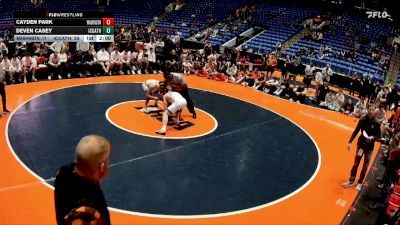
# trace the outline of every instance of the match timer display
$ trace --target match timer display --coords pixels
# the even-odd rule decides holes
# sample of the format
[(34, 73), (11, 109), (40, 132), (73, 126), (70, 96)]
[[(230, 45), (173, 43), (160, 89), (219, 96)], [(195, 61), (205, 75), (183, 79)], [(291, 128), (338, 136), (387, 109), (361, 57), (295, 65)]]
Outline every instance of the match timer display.
[(81, 42), (114, 42), (114, 26), (115, 22), (113, 16), (107, 13), (97, 13), (93, 12), (81, 13), (69, 13), (51, 12), (27, 14), (16, 12), (14, 16), (15, 20), (14, 37), (14, 41), (19, 42), (53, 42), (58, 41)]

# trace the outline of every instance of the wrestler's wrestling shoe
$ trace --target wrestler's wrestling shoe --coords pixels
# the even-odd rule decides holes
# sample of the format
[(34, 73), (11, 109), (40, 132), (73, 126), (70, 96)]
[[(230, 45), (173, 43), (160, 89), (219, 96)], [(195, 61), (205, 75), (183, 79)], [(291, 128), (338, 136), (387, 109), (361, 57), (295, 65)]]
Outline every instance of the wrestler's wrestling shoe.
[(154, 132), (157, 134), (164, 135), (166, 134), (166, 131), (164, 130), (159, 130)]

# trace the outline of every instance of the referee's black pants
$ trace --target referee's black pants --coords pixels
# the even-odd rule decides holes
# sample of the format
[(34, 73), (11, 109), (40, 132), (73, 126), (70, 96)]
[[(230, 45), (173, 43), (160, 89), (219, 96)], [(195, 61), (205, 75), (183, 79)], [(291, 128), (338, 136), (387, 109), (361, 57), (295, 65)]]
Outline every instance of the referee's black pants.
[(6, 103), (6, 97), (5, 86), (3, 82), (0, 82), (0, 94), (2, 99), (2, 103), (3, 111), (6, 111), (7, 110)]
[(183, 88), (182, 90), (178, 91), (177, 92), (181, 94), (185, 99), (187, 102), (187, 107), (190, 113), (195, 114), (196, 114), (195, 112), (194, 105), (189, 95), (188, 88)]
[[(351, 172), (350, 178), (349, 180), (353, 182), (355, 181), (355, 178), (357, 173), (358, 167), (363, 156), (364, 158), (364, 160), (361, 172), (359, 176), (358, 183), (358, 184), (362, 184), (364, 180), (368, 167), (369, 166), (373, 150), (374, 149), (370, 149), (364, 150), (366, 149), (359, 146), (357, 146), (357, 150), (353, 165)], [(362, 151), (361, 154), (359, 154), (360, 152), (358, 151)]]

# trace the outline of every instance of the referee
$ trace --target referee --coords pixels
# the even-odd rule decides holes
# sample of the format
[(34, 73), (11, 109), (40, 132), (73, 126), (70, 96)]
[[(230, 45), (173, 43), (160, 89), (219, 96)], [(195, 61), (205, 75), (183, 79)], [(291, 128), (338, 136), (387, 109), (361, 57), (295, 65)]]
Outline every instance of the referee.
[(368, 104), (368, 114), (361, 118), (358, 123), (357, 126), (352, 134), (347, 147), (350, 151), (352, 142), (361, 130), (361, 134), (357, 142), (357, 149), (355, 158), (354, 163), (352, 167), (350, 177), (347, 182), (343, 183), (343, 187), (347, 188), (353, 185), (357, 172), (358, 167), (363, 156), (364, 157), (364, 161), (362, 169), (357, 183), (356, 190), (360, 191), (362, 187), (362, 184), (368, 168), (374, 147), (375, 141), (379, 139), (381, 135), (381, 131), (383, 130), (383, 122), (382, 126), (377, 120), (375, 116), (375, 106), (372, 104)]
[[(2, 64), (3, 59), (1, 56), (0, 61), (0, 93), (2, 100), (3, 113), (10, 113), (9, 109), (8, 111), (6, 105), (6, 101), (5, 80), (5, 72), (3, 71)], [(2, 117), (1, 113), (0, 115), (0, 119)]]
[(196, 119), (197, 117), (194, 107), (194, 105), (189, 95), (187, 84), (183, 77), (179, 74), (177, 73), (173, 73), (173, 74), (168, 71), (165, 71), (163, 75), (165, 80), (165, 83), (173, 87), (174, 91), (178, 92), (179, 93), (184, 97), (187, 102), (187, 107), (193, 118)]

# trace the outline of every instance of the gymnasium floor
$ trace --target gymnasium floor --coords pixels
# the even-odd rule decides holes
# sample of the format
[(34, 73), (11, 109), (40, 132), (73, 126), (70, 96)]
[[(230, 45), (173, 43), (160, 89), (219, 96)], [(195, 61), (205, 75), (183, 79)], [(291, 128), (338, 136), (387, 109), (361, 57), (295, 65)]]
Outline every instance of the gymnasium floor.
[(160, 129), (159, 113), (146, 114), (141, 111), (144, 95), (140, 83), (150, 78), (163, 79), (160, 75), (133, 76), (103, 77), (42, 82), (8, 86), (7, 91), (8, 108), (13, 111), (11, 115), (6, 115), (1, 119), (0, 152), (0, 224), (55, 224), (52, 182), (59, 167), (73, 160), (74, 147), (82, 136), (93, 133), (106, 136), (112, 142), (113, 148), (109, 177), (102, 184), (111, 213), (112, 224), (330, 224), (340, 224), (357, 194), (353, 188), (343, 189), (340, 185), (348, 178), (354, 155), (354, 148), (350, 153), (345, 147), (356, 124), (356, 119), (341, 114), (291, 102), (241, 86), (191, 76), (187, 78), (191, 95), (198, 112), (198, 119), (192, 119), (186, 110), (183, 115), (185, 122), (181, 128), (170, 126), (165, 137), (157, 135), (153, 131)]

